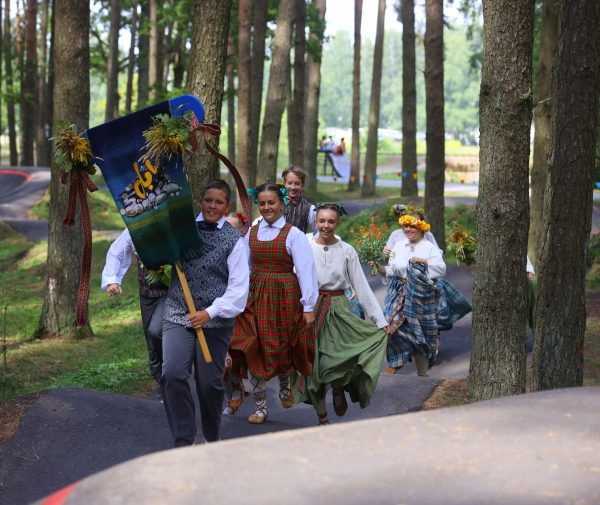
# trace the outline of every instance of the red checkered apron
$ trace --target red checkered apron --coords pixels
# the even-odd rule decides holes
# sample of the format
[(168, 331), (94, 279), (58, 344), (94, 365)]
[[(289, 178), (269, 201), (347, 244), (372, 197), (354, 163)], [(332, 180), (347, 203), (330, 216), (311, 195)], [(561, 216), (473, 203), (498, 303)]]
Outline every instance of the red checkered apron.
[(286, 248), (286, 239), (292, 226), (287, 222), (273, 241), (259, 241), (257, 237), (258, 226), (251, 227), (249, 243), (252, 256), (253, 270), (250, 277), (250, 293), (245, 311), (238, 316), (232, 337), (231, 352), (235, 367), (243, 374), (248, 367), (254, 375), (264, 380), (268, 380), (279, 373), (286, 372), (293, 368), (305, 375), (311, 375), (315, 349), (315, 337), (313, 327), (305, 324), (303, 316), (303, 308), (300, 302), (301, 293), (297, 277), (293, 272), (294, 263)]

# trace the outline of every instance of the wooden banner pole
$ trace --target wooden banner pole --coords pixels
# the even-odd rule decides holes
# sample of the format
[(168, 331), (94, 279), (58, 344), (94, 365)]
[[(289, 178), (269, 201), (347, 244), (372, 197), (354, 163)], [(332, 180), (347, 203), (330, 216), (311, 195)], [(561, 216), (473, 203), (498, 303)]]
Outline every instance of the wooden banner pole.
[[(184, 273), (181, 269), (179, 263), (176, 263), (175, 266), (183, 291), (190, 315), (196, 312), (195, 305)], [(205, 361), (208, 363), (212, 362), (212, 358), (206, 342), (205, 336), (202, 328), (196, 328), (196, 332)]]

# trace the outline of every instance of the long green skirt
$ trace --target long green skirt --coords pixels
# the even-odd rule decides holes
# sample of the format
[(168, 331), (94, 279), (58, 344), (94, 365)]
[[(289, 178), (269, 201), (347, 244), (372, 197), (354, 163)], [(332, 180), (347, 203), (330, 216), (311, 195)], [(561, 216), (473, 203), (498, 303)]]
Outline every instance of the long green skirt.
[[(331, 304), (328, 310), (320, 333), (317, 337), (317, 350), (312, 375), (308, 377), (296, 377), (294, 390), (296, 402), (304, 402), (316, 405), (323, 399), (331, 385), (344, 388), (349, 394), (352, 402), (358, 402), (363, 409), (370, 404), (371, 396), (377, 384), (385, 355), (387, 340), (386, 333), (370, 322), (361, 319), (354, 315), (345, 296), (336, 296), (331, 298)], [(317, 319), (319, 316), (319, 309), (317, 309)]]

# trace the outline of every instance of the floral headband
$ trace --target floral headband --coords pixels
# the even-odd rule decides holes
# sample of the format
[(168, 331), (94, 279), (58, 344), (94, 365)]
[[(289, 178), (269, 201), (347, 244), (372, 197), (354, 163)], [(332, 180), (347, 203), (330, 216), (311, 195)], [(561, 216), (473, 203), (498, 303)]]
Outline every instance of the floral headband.
[(342, 205), (338, 203), (334, 202), (320, 202), (315, 205), (315, 212), (317, 212), (322, 209), (328, 209), (335, 210), (340, 216), (343, 215), (348, 215), (348, 213)]
[(430, 224), (423, 220), (411, 215), (406, 214), (399, 217), (399, 224), (402, 226), (408, 226), (416, 228), (424, 233), (430, 231)]
[[(284, 205), (289, 205), (288, 190), (282, 186), (278, 185), (279, 191), (282, 197)], [(253, 200), (255, 204), (258, 204), (258, 195), (259, 193), (257, 188), (248, 188), (247, 193)]]

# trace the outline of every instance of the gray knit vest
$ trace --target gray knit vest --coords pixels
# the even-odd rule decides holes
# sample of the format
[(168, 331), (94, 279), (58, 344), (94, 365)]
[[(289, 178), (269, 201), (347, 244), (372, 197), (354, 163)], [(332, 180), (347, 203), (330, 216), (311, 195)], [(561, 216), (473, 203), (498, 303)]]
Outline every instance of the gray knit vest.
[(297, 204), (291, 202), (287, 205), (283, 207), (281, 212), (284, 217), (286, 222), (300, 229), (303, 233), (306, 232), (311, 206), (311, 202), (303, 196), (299, 200)]
[[(202, 244), (199, 258), (186, 261), (182, 261), (181, 265), (189, 286), (197, 312), (211, 306), (215, 299), (221, 297), (227, 289), (229, 274), (227, 259), (241, 236), (239, 232), (226, 221), (221, 229), (217, 229), (213, 231), (198, 229)], [(180, 282), (176, 272), (173, 273), (165, 306), (164, 320), (185, 326), (190, 327), (187, 315), (189, 313)], [(217, 317), (209, 321), (204, 327), (209, 328), (232, 328), (235, 323), (235, 318), (221, 318)]]

